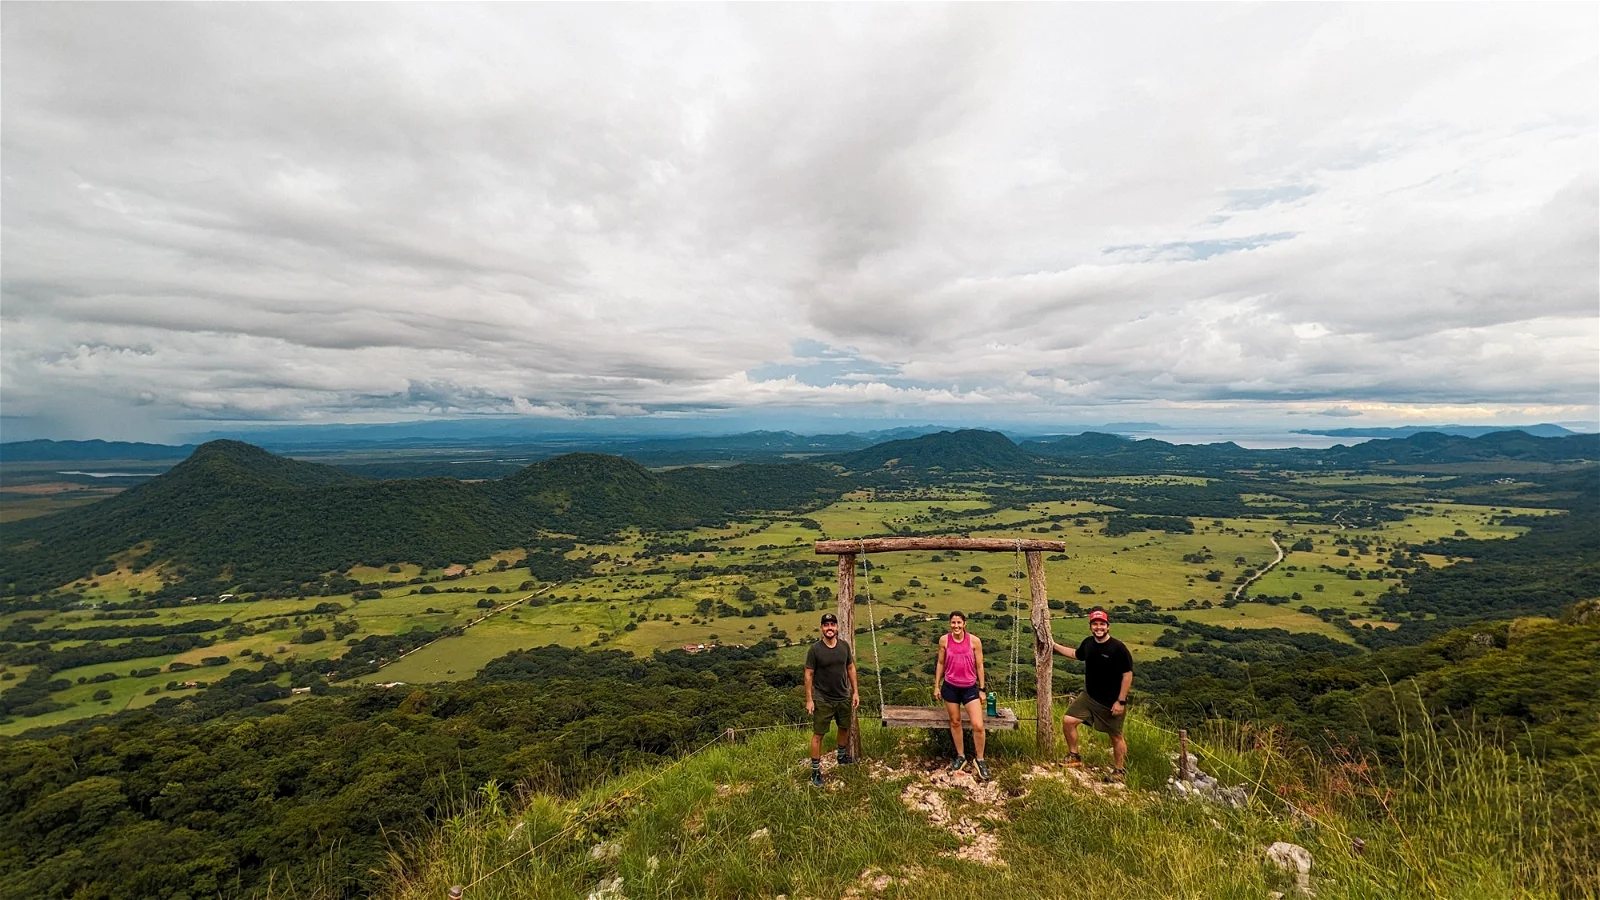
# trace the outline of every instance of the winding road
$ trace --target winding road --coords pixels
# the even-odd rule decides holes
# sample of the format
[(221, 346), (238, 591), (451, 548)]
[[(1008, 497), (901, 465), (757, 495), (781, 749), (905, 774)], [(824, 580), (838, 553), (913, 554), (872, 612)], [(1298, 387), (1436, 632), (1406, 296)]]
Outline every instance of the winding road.
[(1265, 575), (1282, 562), (1285, 556), (1285, 552), (1274, 536), (1268, 536), (1277, 553), (1276, 559), (1244, 582), (1238, 585), (1228, 598), (1236, 601), (1247, 587)]

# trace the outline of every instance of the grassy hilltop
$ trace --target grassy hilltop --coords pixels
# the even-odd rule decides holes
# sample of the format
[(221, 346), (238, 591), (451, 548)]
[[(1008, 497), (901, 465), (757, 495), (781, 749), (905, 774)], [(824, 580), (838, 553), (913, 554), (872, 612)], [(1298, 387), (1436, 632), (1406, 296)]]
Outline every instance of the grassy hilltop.
[[(1282, 755), (1271, 732), (1209, 731), (1197, 762), (1245, 802), (1180, 796), (1171, 784), (1176, 738), (1136, 714), (1130, 726), (1129, 783), (1114, 787), (1034, 758), (1028, 733), (990, 738), (997, 780), (989, 785), (945, 772), (934, 741), (919, 734), (867, 728), (865, 763), (832, 769), (821, 792), (806, 785), (805, 735), (794, 731), (758, 732), (739, 745), (716, 742), (678, 761), (607, 781), (572, 799), (537, 794), (515, 798), (490, 785), (466, 799), (435, 832), (410, 842), (377, 895), (398, 900), (433, 900), (454, 884), (468, 885), (467, 898), (869, 897), (923, 898), (1112, 896), (1134, 898), (1261, 898), (1273, 890), (1293, 892), (1293, 877), (1269, 862), (1265, 850), (1279, 840), (1303, 846), (1312, 854), (1311, 883), (1319, 898), (1594, 897), (1600, 866), (1593, 855), (1600, 809), (1554, 793), (1541, 768), (1480, 742), (1453, 756), (1420, 731), (1409, 738), (1412, 754), (1388, 784), (1365, 766)], [(1090, 765), (1107, 763), (1103, 741), (1090, 740)]]

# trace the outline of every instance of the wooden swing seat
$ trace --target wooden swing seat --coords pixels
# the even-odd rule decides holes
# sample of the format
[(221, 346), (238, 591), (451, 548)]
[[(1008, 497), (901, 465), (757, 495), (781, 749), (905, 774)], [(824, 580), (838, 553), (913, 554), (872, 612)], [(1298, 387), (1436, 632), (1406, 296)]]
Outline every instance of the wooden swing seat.
[[(880, 725), (890, 728), (911, 728), (944, 729), (949, 727), (947, 711), (942, 708), (918, 706), (883, 706)], [(984, 715), (984, 726), (986, 730), (1015, 730), (1018, 726), (1018, 720), (1014, 711), (1008, 708), (1000, 708), (994, 716)], [(961, 708), (962, 722), (970, 728), (970, 721), (966, 709)]]

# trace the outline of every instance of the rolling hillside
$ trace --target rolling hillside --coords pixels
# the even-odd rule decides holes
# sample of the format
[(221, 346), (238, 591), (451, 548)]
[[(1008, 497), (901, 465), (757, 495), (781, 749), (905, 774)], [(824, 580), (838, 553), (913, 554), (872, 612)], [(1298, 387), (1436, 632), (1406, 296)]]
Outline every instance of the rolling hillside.
[(291, 460), (240, 442), (216, 441), (198, 447), (190, 458), (157, 478), (102, 503), (3, 527), (5, 595), (32, 594), (90, 574), (138, 545), (144, 549), (135, 565), (171, 560), (199, 580), (227, 577), (227, 584), (252, 584), (257, 591), (316, 580), (321, 574), (353, 565), (411, 561), (428, 567), (480, 559), (497, 550), (525, 545), (543, 530), (595, 537), (629, 525), (645, 528), (683, 527), (721, 520), (739, 509), (793, 507), (841, 493), (840, 479), (822, 468), (802, 464), (652, 473), (632, 461), (596, 454), (571, 454), (537, 463), (502, 481), (471, 484), (446, 478), (373, 481), (339, 468)]

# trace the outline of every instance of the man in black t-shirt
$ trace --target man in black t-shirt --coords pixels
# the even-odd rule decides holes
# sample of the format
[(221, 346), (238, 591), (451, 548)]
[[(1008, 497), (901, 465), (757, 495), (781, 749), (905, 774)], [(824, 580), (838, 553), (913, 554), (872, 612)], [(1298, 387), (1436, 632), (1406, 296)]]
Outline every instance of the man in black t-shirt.
[(813, 736), (811, 744), (812, 786), (822, 786), (820, 763), (822, 742), (831, 721), (837, 725), (837, 760), (841, 765), (855, 762), (848, 754), (848, 740), (855, 709), (859, 704), (857, 673), (850, 644), (838, 638), (838, 618), (831, 612), (821, 617), (821, 639), (807, 650), (804, 676), (807, 710), (813, 717)]
[(1091, 636), (1074, 649), (1053, 642), (1054, 651), (1066, 657), (1084, 662), (1086, 688), (1072, 703), (1063, 719), (1063, 733), (1070, 751), (1065, 765), (1078, 768), (1082, 763), (1079, 753), (1078, 726), (1087, 720), (1096, 729), (1110, 736), (1113, 749), (1112, 779), (1120, 781), (1125, 777), (1126, 743), (1122, 733), (1127, 700), (1133, 677), (1132, 656), (1123, 643), (1109, 635), (1109, 616), (1103, 609), (1095, 609), (1089, 616)]

